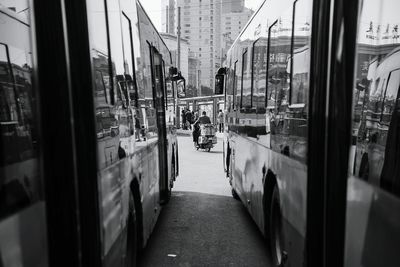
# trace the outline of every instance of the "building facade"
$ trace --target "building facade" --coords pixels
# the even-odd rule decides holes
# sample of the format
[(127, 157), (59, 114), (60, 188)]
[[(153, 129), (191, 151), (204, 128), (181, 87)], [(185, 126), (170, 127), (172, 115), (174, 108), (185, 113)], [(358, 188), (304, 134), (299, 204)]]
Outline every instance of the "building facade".
[(228, 40), (234, 40), (246, 23), (251, 15), (252, 11), (244, 7), (244, 0), (162, 0), (163, 11), (162, 22), (162, 30), (172, 34), (177, 34), (177, 7), (181, 7), (181, 37), (189, 41), (189, 49), (198, 60), (198, 69), (196, 73), (198, 81), (196, 84), (198, 89), (198, 95), (206, 95), (213, 94), (215, 73), (221, 65), (224, 59), (228, 45), (233, 43)]
[(253, 14), (255, 12), (243, 6), (240, 11), (236, 11), (237, 9), (230, 12), (226, 12), (222, 14), (221, 19), (221, 45), (222, 49), (221, 60), (223, 61), (226, 57), (226, 53), (247, 23)]

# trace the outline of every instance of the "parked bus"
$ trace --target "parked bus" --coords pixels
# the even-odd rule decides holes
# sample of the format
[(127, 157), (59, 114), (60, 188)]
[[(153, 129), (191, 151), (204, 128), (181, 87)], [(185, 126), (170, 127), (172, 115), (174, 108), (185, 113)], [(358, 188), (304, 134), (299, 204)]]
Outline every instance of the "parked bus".
[(270, 241), (273, 266), (400, 266), (400, 261), (396, 252), (400, 238), (400, 219), (398, 211), (400, 206), (398, 159), (400, 154), (397, 119), (400, 81), (398, 15), (399, 2), (392, 0), (377, 1), (363, 0), (345, 6), (340, 2), (333, 5), (315, 0), (265, 1), (255, 13), (227, 53), (226, 61), (216, 76), (215, 94), (225, 93), (224, 167), (232, 189), (232, 195), (243, 203), (261, 231)]
[(178, 174), (178, 148), (175, 123), (176, 115), (175, 96), (167, 93), (167, 89), (182, 83), (177, 73), (169, 71), (172, 66), (171, 54), (139, 2), (126, 0), (88, 1), (67, 2), (63, 5), (51, 1), (0, 1), (0, 132), (0, 266), (136, 266), (137, 252), (146, 246), (163, 205), (169, 201), (173, 184)]

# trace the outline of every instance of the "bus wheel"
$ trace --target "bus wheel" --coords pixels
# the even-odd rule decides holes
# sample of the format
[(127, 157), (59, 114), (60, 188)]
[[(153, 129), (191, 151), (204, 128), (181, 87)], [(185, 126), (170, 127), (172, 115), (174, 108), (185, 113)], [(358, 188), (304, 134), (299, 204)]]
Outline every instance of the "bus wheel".
[(235, 200), (240, 200), (240, 198), (236, 191), (232, 188), (231, 191), (232, 195)]
[(127, 228), (128, 226), (127, 236), (126, 257), (126, 262), (125, 266), (128, 267), (132, 267), (137, 265), (138, 240), (138, 226), (136, 214), (135, 204), (133, 195), (130, 192), (129, 201), (129, 208), (128, 221)]
[(271, 201), (270, 218), (270, 244), (273, 266), (284, 266), (287, 256), (286, 250), (284, 244), (284, 238), (282, 228), (282, 216), (280, 208), (280, 204), (279, 193), (276, 185), (273, 190)]

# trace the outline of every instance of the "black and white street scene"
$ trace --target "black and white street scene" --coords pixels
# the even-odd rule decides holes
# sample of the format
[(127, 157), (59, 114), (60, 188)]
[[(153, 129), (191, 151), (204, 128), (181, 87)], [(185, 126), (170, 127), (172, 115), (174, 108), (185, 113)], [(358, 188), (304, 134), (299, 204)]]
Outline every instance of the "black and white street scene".
[(0, 0), (0, 267), (262, 267), (399, 267), (400, 228), (400, 0), (13, 0)]

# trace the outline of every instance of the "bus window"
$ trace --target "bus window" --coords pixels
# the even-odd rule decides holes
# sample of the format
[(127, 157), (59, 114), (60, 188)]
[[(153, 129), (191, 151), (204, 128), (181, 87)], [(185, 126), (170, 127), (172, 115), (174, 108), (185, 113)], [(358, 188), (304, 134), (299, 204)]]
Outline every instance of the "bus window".
[(267, 47), (267, 38), (261, 37), (254, 42), (253, 47), (253, 69), (252, 90), (253, 94), (252, 99), (252, 105), (258, 110), (262, 110), (265, 106), (264, 101), (265, 97), (266, 83)]
[(41, 167), (41, 159), (39, 155), (40, 146), (38, 132), (39, 124), (36, 110), (37, 104), (36, 100), (38, 90), (32, 82), (34, 73), (32, 61), (33, 52), (31, 45), (31, 38), (32, 30), (30, 23), (31, 8), (28, 1), (23, 0), (13, 1), (0, 0), (0, 28), (1, 32), (0, 39), (0, 266), (26, 265), (33, 266), (48, 266), (46, 247), (45, 206), (43, 190), (43, 175)]
[(251, 72), (249, 56), (252, 54), (248, 51), (248, 48), (245, 48), (245, 50), (242, 55), (242, 65), (241, 86), (241, 96), (240, 107), (243, 108), (247, 109), (251, 108)]
[(400, 171), (400, 104), (399, 100), (400, 72), (400, 42), (398, 27), (400, 2), (396, 0), (362, 0), (360, 4), (359, 22), (357, 32), (355, 82), (363, 81), (364, 86), (353, 86), (355, 100), (353, 106), (352, 144), (349, 159), (349, 176), (347, 194), (345, 266), (400, 266), (400, 261), (398, 255), (398, 240), (400, 240)]
[(294, 21), (293, 38), (292, 42), (293, 44), (291, 56), (288, 65), (291, 79), (290, 94), (290, 103), (285, 119), (287, 130), (289, 136), (288, 149), (292, 158), (306, 162), (307, 154), (308, 114), (308, 97), (309, 93), (310, 61), (311, 31), (311, 12), (312, 1), (308, 0), (295, 1), (294, 8)]
[(269, 54), (268, 77), (268, 87), (267, 91), (268, 95), (268, 109), (273, 110), (270, 117), (271, 139), (271, 148), (276, 151), (288, 156), (292, 155), (293, 143), (290, 134), (291, 125), (295, 123), (293, 120), (288, 119), (287, 115), (289, 114), (288, 106), (289, 102), (290, 76), (290, 69), (291, 61), (289, 60), (291, 51), (292, 25), (292, 7), (282, 14), (282, 15), (270, 29), (269, 36)]

